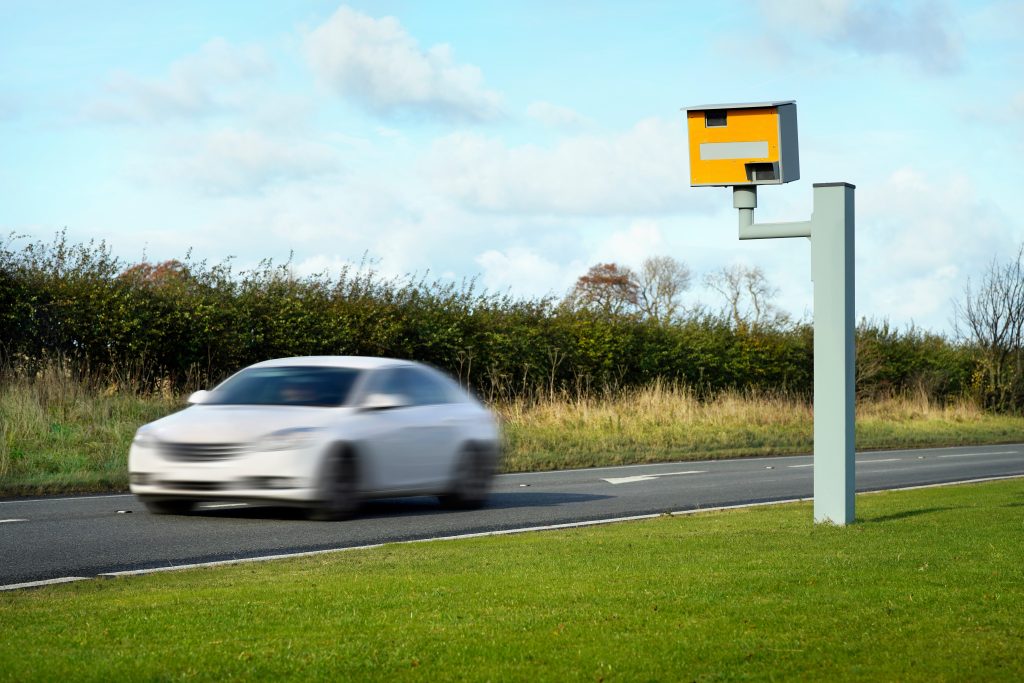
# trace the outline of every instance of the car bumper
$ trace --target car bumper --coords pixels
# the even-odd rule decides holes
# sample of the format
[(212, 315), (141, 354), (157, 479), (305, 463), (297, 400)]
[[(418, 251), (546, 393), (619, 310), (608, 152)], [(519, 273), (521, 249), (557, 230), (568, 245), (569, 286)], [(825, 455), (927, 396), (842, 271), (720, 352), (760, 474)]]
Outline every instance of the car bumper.
[(258, 500), (297, 504), (316, 502), (319, 489), (317, 475), (320, 448), (297, 451), (279, 451), (271, 453), (251, 452), (237, 457), (201, 462), (184, 462), (163, 457), (156, 449), (133, 446), (129, 454), (129, 487), (131, 492), (142, 498), (172, 498), (202, 500)]

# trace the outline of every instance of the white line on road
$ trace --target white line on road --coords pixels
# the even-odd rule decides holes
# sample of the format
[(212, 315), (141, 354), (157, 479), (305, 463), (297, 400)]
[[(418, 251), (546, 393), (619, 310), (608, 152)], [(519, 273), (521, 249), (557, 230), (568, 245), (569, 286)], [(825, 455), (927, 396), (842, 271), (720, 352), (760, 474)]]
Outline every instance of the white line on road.
[(65, 583), (84, 580), (87, 580), (94, 577), (62, 577), (59, 578), (5, 585), (0, 585), (0, 591), (6, 591), (40, 587), (49, 585)]
[(892, 458), (888, 459), (863, 460), (857, 464), (870, 464), (874, 463), (895, 462), (902, 461), (902, 458)]
[(30, 521), (27, 519), (17, 518), (19, 519), (4, 519), (0, 520), (0, 524), (6, 523), (25, 522)]
[[(456, 540), (492, 536), (510, 535), (530, 532), (576, 528), (630, 521), (638, 521), (660, 517), (662, 513), (656, 513), (609, 519), (577, 522), (447, 536), (433, 538), (312, 551), (271, 555), (183, 565), (176, 565), (146, 569), (104, 573), (97, 576), (104, 578), (113, 578), (172, 571), (303, 557), (357, 550), (365, 550), (389, 545)], [(694, 514), (808, 501), (810, 498), (793, 498), (782, 500), (668, 512), (672, 516), (682, 516)], [(908, 487), (859, 493), (858, 495), (949, 486), (1012, 479), (1020, 479), (1023, 475), (1004, 476)], [(9, 590), (80, 580), (86, 577), (66, 577), (46, 581), (0, 586), (0, 590)]]
[(971, 457), (989, 455), (997, 455), (1018, 454), (1018, 451), (997, 451), (993, 452), (968, 453), (940, 455), (935, 457), (942, 458), (965, 457)]
[(233, 507), (245, 507), (249, 505), (246, 503), (225, 503), (223, 504), (208, 504), (199, 506), (203, 509), (232, 508)]
[(656, 513), (606, 519), (594, 520), (462, 534), (448, 536), (338, 548), (226, 560), (104, 573), (97, 575), (101, 578), (112, 578), (143, 575), (188, 569), (204, 568), (274, 560), (306, 557), (327, 554), (378, 548), (388, 545), (399, 545), (479, 538), (493, 536), (513, 535), (541, 531), (562, 530), (635, 521), (654, 519), (666, 514), (673, 516), (683, 516), (706, 512), (722, 511), (743, 508), (778, 505), (803, 501), (809, 499), (794, 498), (782, 500), (725, 506), (692, 509), (665, 513)]
[(0, 501), (0, 505), (5, 504), (15, 504), (41, 502), (72, 501), (105, 498), (131, 497), (135, 495), (130, 493), (128, 494), (112, 494), (55, 498), (27, 499), (28, 500), (19, 499)]
[(802, 468), (813, 467), (813, 462), (808, 464), (793, 465), (787, 466), (790, 468)]
[(646, 481), (652, 481), (661, 477), (687, 475), (703, 473), (707, 472), (703, 470), (693, 470), (687, 471), (634, 476), (617, 478), (605, 478), (602, 480), (614, 485)]

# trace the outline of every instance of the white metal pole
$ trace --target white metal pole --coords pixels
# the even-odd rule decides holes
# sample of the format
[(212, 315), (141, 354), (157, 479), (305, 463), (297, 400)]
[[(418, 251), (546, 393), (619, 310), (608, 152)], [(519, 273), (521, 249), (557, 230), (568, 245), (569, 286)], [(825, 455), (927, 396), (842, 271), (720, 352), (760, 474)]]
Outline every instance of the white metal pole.
[(847, 183), (814, 183), (814, 209), (811, 222), (814, 338), (814, 521), (842, 525), (853, 523), (855, 514), (855, 420), (854, 271), (854, 186)]

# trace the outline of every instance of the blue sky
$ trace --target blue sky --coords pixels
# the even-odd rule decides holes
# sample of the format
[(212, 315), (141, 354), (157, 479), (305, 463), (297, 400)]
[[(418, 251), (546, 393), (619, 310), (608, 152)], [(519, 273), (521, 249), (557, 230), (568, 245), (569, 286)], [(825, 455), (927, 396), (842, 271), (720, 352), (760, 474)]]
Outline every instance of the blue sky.
[(857, 186), (857, 315), (949, 332), (952, 299), (996, 257), (1006, 258), (1024, 239), (1022, 213), (1014, 201), (1024, 179), (1024, 2), (798, 0), (773, 2), (475, 2), (4, 2), (0, 39), (0, 231), (47, 240), (64, 227), (73, 241), (104, 240), (127, 262), (194, 256), (214, 263), (233, 256), (237, 267), (290, 256), (300, 274), (335, 268), (368, 255), (386, 275), (429, 272), (439, 278), (478, 277), (483, 286), (523, 296), (564, 293), (590, 265), (611, 260), (635, 268), (648, 255), (671, 255), (687, 263), (696, 275), (688, 300), (718, 306), (716, 295), (700, 285), (701, 275), (734, 263), (761, 266), (780, 291), (776, 302), (798, 317), (810, 314), (809, 248), (804, 240), (739, 241), (728, 189), (690, 188), (684, 119), (679, 108), (704, 103), (795, 99), (799, 110), (801, 181), (760, 190), (758, 221), (804, 220), (810, 216), (813, 182), (849, 181)]

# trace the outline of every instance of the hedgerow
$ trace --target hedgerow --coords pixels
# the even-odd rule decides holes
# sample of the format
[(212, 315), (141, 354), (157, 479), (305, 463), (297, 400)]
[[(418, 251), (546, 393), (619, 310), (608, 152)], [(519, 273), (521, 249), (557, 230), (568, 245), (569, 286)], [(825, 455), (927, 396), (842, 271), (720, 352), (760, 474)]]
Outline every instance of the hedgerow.
[[(168, 381), (180, 389), (206, 386), (251, 363), (275, 357), (327, 354), (387, 356), (425, 361), (446, 370), (486, 398), (511, 398), (525, 393), (590, 392), (642, 386), (657, 380), (682, 383), (703, 393), (739, 388), (810, 396), (814, 364), (812, 327), (805, 323), (737, 328), (722, 316), (703, 314), (669, 325), (628, 315), (612, 316), (570, 308), (553, 297), (525, 299), (479, 289), (473, 280), (454, 282), (423, 277), (385, 278), (366, 263), (342, 268), (337, 274), (295, 275), (290, 261), (276, 264), (270, 260), (236, 273), (230, 260), (213, 265), (190, 258), (158, 264), (125, 264), (103, 241), (72, 245), (62, 232), (51, 242), (28, 242), (13, 235), (0, 239), (0, 353), (6, 366), (31, 370), (58, 358), (77, 373), (128, 375), (146, 388)], [(858, 329), (858, 391), (869, 396), (921, 390), (939, 401), (964, 394), (975, 364), (973, 350), (916, 329), (897, 331), (884, 323), (862, 322)]]

